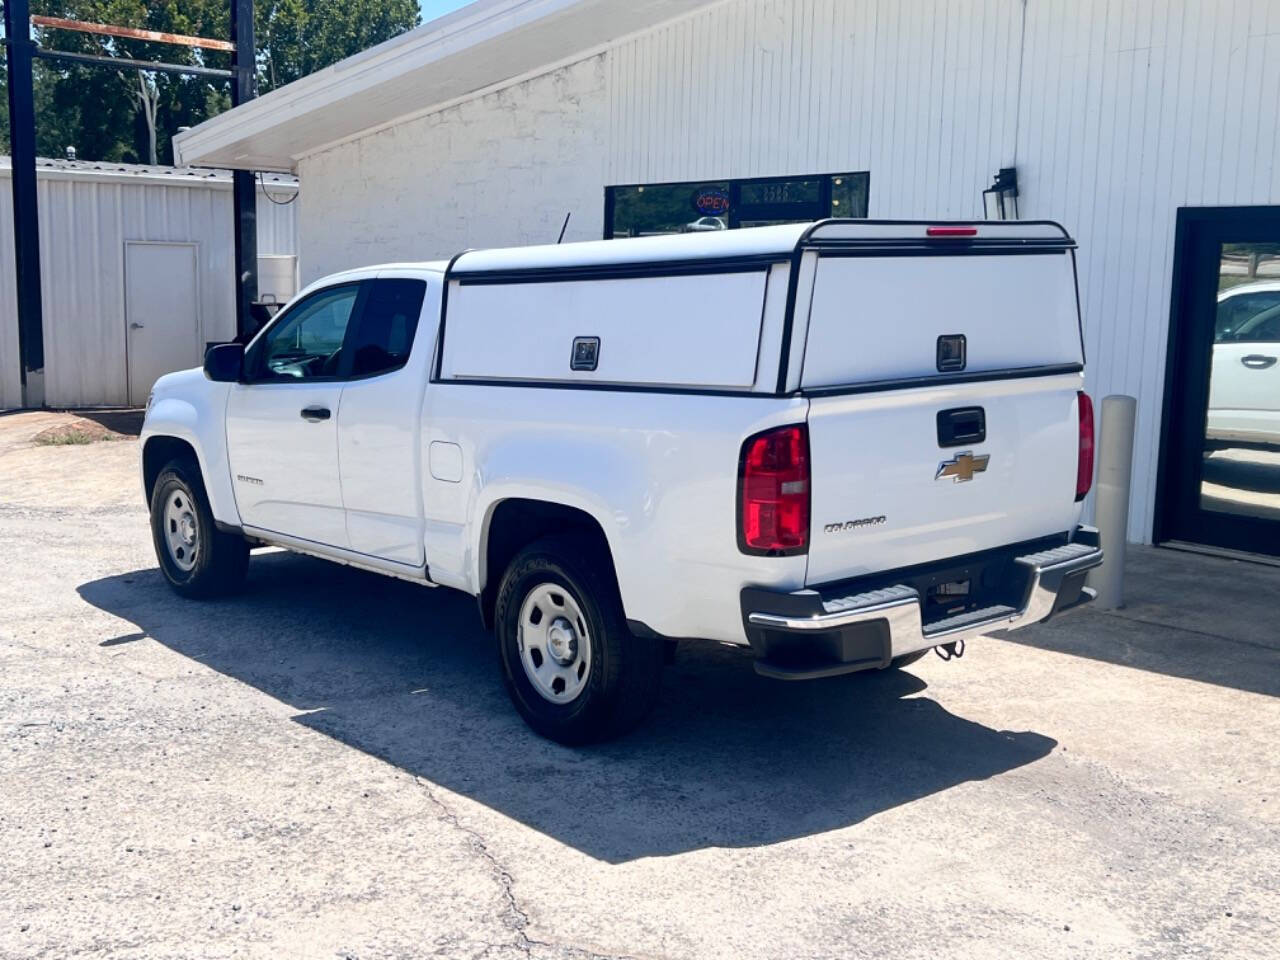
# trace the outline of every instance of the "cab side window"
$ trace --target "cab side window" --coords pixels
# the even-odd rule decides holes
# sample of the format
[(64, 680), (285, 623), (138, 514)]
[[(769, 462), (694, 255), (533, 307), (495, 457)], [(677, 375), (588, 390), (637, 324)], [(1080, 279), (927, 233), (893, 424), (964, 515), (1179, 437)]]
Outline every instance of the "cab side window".
[(1253, 316), (1241, 324), (1233, 339), (1240, 341), (1265, 342), (1269, 343), (1280, 341), (1280, 304)]
[(1270, 317), (1280, 305), (1280, 291), (1266, 291), (1230, 296), (1219, 302), (1215, 327), (1215, 342), (1250, 340), (1270, 340), (1276, 337), (1258, 335), (1270, 327)]
[(352, 357), (350, 377), (366, 377), (398, 369), (407, 362), (411, 351), (427, 285), (423, 280), (391, 278), (368, 281), (369, 289), (348, 348)]
[(344, 343), (360, 289), (359, 284), (349, 284), (318, 291), (288, 310), (252, 347), (245, 365), (247, 382), (289, 382), (335, 378), (339, 375)]

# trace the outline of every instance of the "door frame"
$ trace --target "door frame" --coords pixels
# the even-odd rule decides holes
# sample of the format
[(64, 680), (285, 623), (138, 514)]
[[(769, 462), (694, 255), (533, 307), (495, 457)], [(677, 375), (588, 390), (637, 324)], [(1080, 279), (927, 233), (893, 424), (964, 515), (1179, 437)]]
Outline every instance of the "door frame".
[[(1215, 255), (1211, 280), (1204, 254), (1224, 242), (1273, 242), (1280, 237), (1280, 205), (1181, 207), (1177, 209), (1166, 359), (1152, 542), (1185, 541), (1221, 549), (1275, 555), (1275, 548), (1265, 549), (1265, 545), (1279, 543), (1280, 522), (1242, 514), (1238, 515), (1203, 510), (1199, 504), (1213, 347), (1212, 325), (1216, 310), (1218, 261)], [(1195, 329), (1197, 318), (1209, 317), (1209, 331)]]
[(140, 406), (147, 398), (135, 398), (132, 393), (129, 317), (129, 247), (134, 246), (183, 246), (192, 248), (194, 261), (194, 299), (195, 315), (194, 344), (198, 358), (202, 341), (203, 321), (200, 269), (200, 242), (191, 240), (143, 240), (125, 239), (123, 243), (122, 266), (122, 315), (124, 326), (125, 384), (126, 403), (131, 406)]

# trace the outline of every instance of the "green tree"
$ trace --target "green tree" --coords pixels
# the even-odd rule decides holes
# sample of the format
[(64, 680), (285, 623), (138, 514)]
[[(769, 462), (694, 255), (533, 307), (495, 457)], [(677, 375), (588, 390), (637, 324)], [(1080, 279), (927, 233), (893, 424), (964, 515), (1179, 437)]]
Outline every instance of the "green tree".
[(255, 6), (255, 30), (259, 48), (259, 83), (263, 92), (284, 85), (386, 40), (418, 25), (420, 18), (417, 0), (261, 0)]
[[(171, 138), (181, 127), (194, 125), (230, 107), (229, 85), (226, 81), (124, 67), (118, 69), (38, 60), (35, 72), (38, 153), (60, 157), (68, 146), (75, 146), (79, 158), (123, 162), (167, 162), (172, 158)], [(263, 93), (415, 27), (420, 19), (415, 0), (263, 0), (255, 5), (258, 81)], [(230, 0), (32, 0), (33, 13), (213, 38), (229, 38)], [(231, 61), (229, 53), (40, 27), (36, 34), (41, 47), (122, 58), (227, 68)], [(0, 147), (8, 151), (7, 99), (0, 131)]]

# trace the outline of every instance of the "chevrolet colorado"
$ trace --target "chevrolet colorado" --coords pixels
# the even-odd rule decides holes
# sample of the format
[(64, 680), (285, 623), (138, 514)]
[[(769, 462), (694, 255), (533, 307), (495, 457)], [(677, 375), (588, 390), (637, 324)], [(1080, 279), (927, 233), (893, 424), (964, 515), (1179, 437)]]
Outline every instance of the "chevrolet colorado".
[(330, 276), (307, 287), (248, 343), (211, 346), (203, 368), (164, 376), (155, 384), (142, 435), (142, 477), (160, 569), (177, 593), (199, 598), (229, 592), (244, 578), (252, 545), (273, 545), (477, 597), (481, 620), (495, 631), (503, 679), (517, 710), (536, 731), (567, 744), (614, 736), (634, 726), (655, 702), (666, 649), (678, 637), (749, 647), (760, 674), (799, 680), (902, 665), (939, 646), (954, 654), (966, 638), (1018, 629), (1090, 599), (1084, 573), (1103, 559), (1096, 531), (1079, 525), (1093, 470), (1093, 409), (1086, 393), (1073, 240), (1053, 222), (941, 223), (835, 220), (810, 224), (463, 253), (446, 262), (380, 265)]

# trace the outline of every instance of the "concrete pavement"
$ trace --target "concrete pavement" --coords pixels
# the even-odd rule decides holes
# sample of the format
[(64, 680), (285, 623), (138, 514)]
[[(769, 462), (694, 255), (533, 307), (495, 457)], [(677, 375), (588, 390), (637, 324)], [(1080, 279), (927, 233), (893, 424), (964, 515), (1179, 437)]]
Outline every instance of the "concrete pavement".
[(1273, 957), (1280, 927), (1280, 630), (1280, 569), (1159, 550), (1133, 550), (1130, 606), (1111, 615), (1089, 612), (1023, 632), (1016, 641), (978, 640), (958, 663), (927, 658), (908, 670), (795, 685), (758, 678), (741, 652), (709, 646), (682, 647), (654, 717), (631, 738), (589, 750), (567, 750), (531, 735), (504, 698), (492, 649), (470, 599), (282, 553), (255, 554), (245, 595), (215, 604), (181, 601), (165, 587), (155, 566), (136, 479), (134, 441), (38, 449), (3, 434), (26, 429), (20, 417), (0, 417), (0, 804), (0, 957), (1163, 957)]

